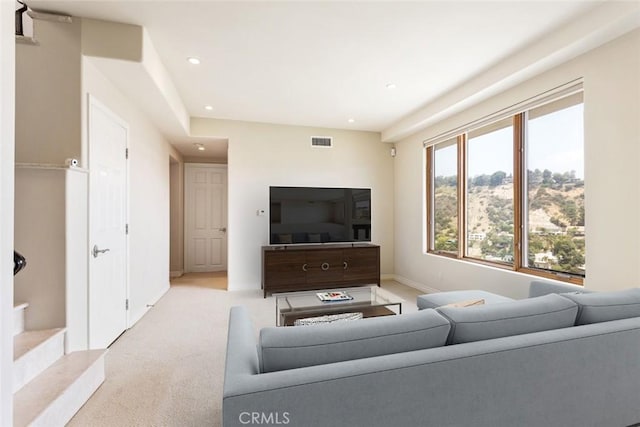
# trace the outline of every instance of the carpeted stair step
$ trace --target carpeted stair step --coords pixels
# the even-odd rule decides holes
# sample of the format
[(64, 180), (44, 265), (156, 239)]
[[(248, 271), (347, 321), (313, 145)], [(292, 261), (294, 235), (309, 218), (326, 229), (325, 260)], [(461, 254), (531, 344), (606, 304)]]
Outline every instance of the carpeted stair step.
[(64, 354), (64, 328), (52, 329), (22, 332), (14, 337), (13, 391), (14, 393), (50, 366)]
[(104, 358), (107, 350), (88, 350), (75, 352), (62, 356), (59, 360), (14, 394), (14, 427), (33, 426), (64, 426), (91, 396), (103, 382), (105, 377)]

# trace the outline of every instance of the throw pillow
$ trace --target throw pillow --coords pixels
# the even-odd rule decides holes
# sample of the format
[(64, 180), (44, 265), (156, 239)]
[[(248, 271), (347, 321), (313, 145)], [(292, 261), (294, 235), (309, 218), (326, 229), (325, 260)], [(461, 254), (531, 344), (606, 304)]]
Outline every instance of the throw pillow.
[(260, 372), (264, 373), (364, 358), (424, 349), (441, 346), (445, 344), (450, 327), (449, 322), (432, 309), (400, 315), (368, 318), (353, 322), (340, 322), (329, 324), (300, 327), (264, 327), (260, 332), (258, 351), (260, 362)]
[(576, 325), (581, 325), (635, 317), (640, 317), (640, 288), (627, 289), (627, 290), (607, 292), (597, 292), (585, 294), (567, 293), (561, 295), (577, 303), (579, 307), (578, 313), (576, 321)]
[(556, 294), (550, 294), (539, 297), (514, 301), (478, 306), (473, 309), (454, 307), (444, 307), (436, 310), (451, 322), (451, 330), (448, 340), (448, 344), (454, 344), (477, 341), (568, 327), (573, 326), (577, 315), (578, 307), (573, 301)]
[(323, 324), (339, 322), (346, 321), (359, 320), (363, 318), (363, 313), (359, 312), (355, 312), (353, 313), (346, 313), (313, 317), (296, 319), (294, 322), (294, 326), (309, 326), (319, 324)]
[(480, 290), (462, 290), (460, 291), (449, 291), (433, 293), (418, 296), (416, 302), (420, 310), (428, 308), (437, 308), (447, 304), (474, 299), (484, 299), (486, 304), (490, 304), (515, 301), (513, 299), (489, 292)]
[(456, 302), (444, 305), (440, 307), (468, 307), (473, 306), (482, 305), (486, 304), (484, 299), (471, 299), (473, 300), (468, 300), (464, 301)]

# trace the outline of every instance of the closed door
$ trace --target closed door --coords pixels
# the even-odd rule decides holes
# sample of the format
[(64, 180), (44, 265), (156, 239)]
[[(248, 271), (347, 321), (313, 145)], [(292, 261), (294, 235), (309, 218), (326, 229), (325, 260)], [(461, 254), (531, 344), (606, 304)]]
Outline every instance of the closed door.
[(227, 269), (227, 166), (187, 164), (185, 168), (185, 260), (184, 264), (186, 272), (200, 272), (223, 271)]
[(94, 98), (90, 96), (88, 133), (89, 139), (89, 248), (90, 252), (89, 275), (89, 348), (105, 348), (115, 340), (127, 327), (127, 240), (126, 233), (127, 211), (127, 163), (128, 125)]

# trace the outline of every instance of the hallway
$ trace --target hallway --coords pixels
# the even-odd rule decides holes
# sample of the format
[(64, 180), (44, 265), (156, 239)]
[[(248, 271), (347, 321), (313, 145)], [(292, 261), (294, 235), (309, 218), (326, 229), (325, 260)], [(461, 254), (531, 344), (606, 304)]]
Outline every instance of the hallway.
[(179, 277), (170, 279), (171, 286), (188, 286), (201, 287), (222, 290), (227, 290), (227, 271), (221, 271), (219, 272), (202, 272), (186, 273)]

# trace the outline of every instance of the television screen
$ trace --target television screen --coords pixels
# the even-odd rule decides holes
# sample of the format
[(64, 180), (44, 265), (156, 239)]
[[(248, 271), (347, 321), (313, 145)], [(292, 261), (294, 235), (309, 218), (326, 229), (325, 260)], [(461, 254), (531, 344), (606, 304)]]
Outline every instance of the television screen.
[(371, 189), (349, 188), (284, 187), (270, 187), (270, 244), (306, 244), (340, 242), (371, 242)]

